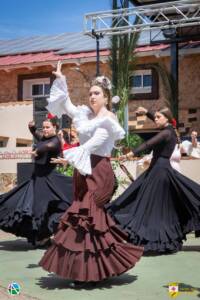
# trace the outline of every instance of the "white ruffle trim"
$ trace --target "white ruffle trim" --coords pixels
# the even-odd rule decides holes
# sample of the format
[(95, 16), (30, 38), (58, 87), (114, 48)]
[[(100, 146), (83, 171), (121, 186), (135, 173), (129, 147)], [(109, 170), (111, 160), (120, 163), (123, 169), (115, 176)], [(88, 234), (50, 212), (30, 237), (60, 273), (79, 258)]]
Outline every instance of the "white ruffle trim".
[(76, 147), (63, 151), (64, 158), (73, 166), (83, 175), (91, 175), (92, 173), (90, 156), (90, 152), (86, 149), (85, 149), (81, 146), (77, 147)]
[(51, 97), (47, 98), (48, 104), (46, 107), (49, 112), (55, 115), (59, 118), (63, 115), (64, 109), (63, 111), (63, 106), (66, 101), (68, 96), (68, 91), (65, 76), (62, 77), (64, 78), (59, 78), (55, 79), (51, 88), (50, 95), (50, 96)]
[(88, 119), (84, 125), (83, 122), (78, 123), (80, 122), (79, 121), (77, 117), (76, 127), (80, 135), (81, 134), (85, 135), (89, 135), (92, 133), (98, 128), (105, 128), (110, 134), (113, 140), (115, 141), (123, 139), (125, 135), (125, 131), (124, 130), (120, 125), (117, 120), (115, 120), (111, 117), (104, 117), (102, 118), (96, 118), (89, 120)]

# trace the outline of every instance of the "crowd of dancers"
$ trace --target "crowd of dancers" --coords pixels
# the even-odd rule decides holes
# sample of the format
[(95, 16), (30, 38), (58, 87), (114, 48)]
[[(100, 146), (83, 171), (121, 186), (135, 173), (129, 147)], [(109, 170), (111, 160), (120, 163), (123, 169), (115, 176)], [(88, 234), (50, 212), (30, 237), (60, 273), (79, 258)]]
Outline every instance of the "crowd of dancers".
[[(147, 111), (144, 107), (138, 108), (138, 113), (144, 113), (154, 121), (159, 131), (155, 136), (127, 154), (120, 157), (121, 161), (128, 160), (146, 150), (152, 151), (149, 167), (116, 199), (110, 202), (115, 188), (115, 178), (109, 158), (116, 141), (121, 140), (125, 134), (116, 117), (111, 111), (111, 85), (109, 79), (104, 76), (97, 77), (92, 82), (89, 92), (89, 101), (88, 105), (75, 106), (70, 99), (67, 86), (66, 79), (61, 70), (62, 64), (58, 62), (57, 69), (53, 72), (56, 78), (52, 85), (47, 108), (50, 113), (60, 118), (63, 114), (67, 114), (71, 119), (79, 137), (79, 142), (73, 147), (64, 147), (56, 133), (56, 123), (51, 119), (47, 118), (43, 123), (42, 133), (37, 130), (33, 122), (29, 122), (29, 128), (36, 141), (33, 152), (34, 160), (34, 170), (31, 178), (16, 187), (7, 193), (0, 196), (0, 229), (24, 237), (36, 247), (44, 246), (48, 247), (40, 261), (39, 265), (49, 272), (53, 272), (62, 277), (73, 280), (73, 287), (101, 281), (113, 276), (118, 276), (130, 269), (138, 262), (144, 252), (154, 252), (158, 254), (173, 253), (179, 251), (188, 233), (200, 231), (200, 185), (181, 174), (180, 170), (173, 166), (173, 156), (177, 163), (177, 153), (180, 149), (180, 141), (178, 133), (173, 124), (173, 117), (169, 108), (165, 107), (154, 112)], [(72, 165), (75, 169), (73, 179), (56, 172), (56, 164), (67, 164)]]

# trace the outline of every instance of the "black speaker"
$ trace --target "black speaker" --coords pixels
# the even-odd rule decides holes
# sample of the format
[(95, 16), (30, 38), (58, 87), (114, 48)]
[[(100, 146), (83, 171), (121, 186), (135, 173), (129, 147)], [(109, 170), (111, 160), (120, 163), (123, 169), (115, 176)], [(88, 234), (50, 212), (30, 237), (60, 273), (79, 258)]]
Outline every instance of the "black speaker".
[(31, 178), (34, 168), (34, 163), (30, 162), (26, 162), (24, 163), (17, 163), (17, 185), (19, 185), (23, 182)]
[(72, 123), (70, 116), (69, 118), (65, 113), (62, 117), (61, 124), (61, 128), (70, 128), (71, 127), (71, 123)]
[(48, 112), (46, 108), (46, 107), (48, 103), (46, 99), (46, 97), (34, 97), (33, 100), (33, 118), (35, 122), (37, 128), (40, 129), (42, 128), (42, 124), (45, 119), (46, 119)]

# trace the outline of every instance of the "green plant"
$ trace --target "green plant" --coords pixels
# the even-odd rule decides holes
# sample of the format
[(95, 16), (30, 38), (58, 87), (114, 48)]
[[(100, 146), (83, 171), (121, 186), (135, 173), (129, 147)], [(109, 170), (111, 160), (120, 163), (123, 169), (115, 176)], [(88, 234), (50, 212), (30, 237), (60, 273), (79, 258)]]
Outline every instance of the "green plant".
[(59, 165), (58, 165), (56, 169), (58, 172), (66, 176), (73, 176), (74, 171), (74, 167), (70, 165), (65, 166)]
[(164, 101), (166, 106), (169, 107), (172, 112), (173, 116), (178, 120), (178, 92), (176, 83), (172, 75), (167, 69), (163, 63), (155, 63), (151, 65), (149, 65), (149, 66), (155, 69), (158, 74), (159, 74), (163, 84), (164, 89), (165, 101)]
[[(120, 35), (113, 35), (110, 40), (110, 55), (109, 60), (112, 73), (112, 83), (113, 89), (112, 91), (113, 95), (117, 95), (120, 97), (120, 101), (117, 113), (120, 124), (125, 128), (127, 124), (125, 124), (126, 115), (125, 110), (128, 103), (129, 93), (129, 79), (131, 74), (134, 69), (136, 62), (136, 51), (135, 51), (139, 37), (139, 33), (132, 33)], [(118, 5), (118, 0), (113, 0), (112, 5), (112, 9), (124, 8), (128, 8), (128, 1), (124, 0)], [(119, 19), (113, 18), (113, 26), (117, 25), (118, 26), (122, 26), (126, 24), (125, 20), (123, 18)], [(136, 18), (135, 17), (134, 24), (138, 24), (140, 19)]]
[(125, 138), (122, 140), (121, 140), (120, 144), (126, 147), (131, 148), (136, 148), (141, 144), (143, 143), (143, 139), (137, 134), (133, 134), (129, 133), (131, 134), (127, 134)]

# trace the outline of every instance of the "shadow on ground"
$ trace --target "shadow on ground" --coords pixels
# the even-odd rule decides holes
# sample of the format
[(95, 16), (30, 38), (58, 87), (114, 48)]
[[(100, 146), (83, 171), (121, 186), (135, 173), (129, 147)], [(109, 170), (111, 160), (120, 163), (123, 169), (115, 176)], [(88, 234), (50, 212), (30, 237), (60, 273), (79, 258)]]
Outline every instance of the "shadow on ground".
[[(98, 282), (97, 284), (93, 285), (89, 283), (85, 286), (81, 288), (86, 290), (95, 289), (109, 289), (113, 287), (113, 286), (117, 286), (130, 284), (137, 280), (137, 276), (135, 276), (128, 274), (123, 274), (122, 276), (116, 277), (111, 278), (104, 281)], [(70, 288), (71, 290), (70, 283), (73, 282), (62, 278), (60, 278), (53, 274), (49, 274), (48, 277), (43, 277), (39, 278), (37, 283), (35, 283), (41, 287), (41, 288), (50, 290), (57, 289), (63, 289)], [(79, 289), (81, 289), (80, 288), (76, 288)]]
[(32, 245), (28, 243), (25, 239), (19, 239), (15, 240), (1, 241), (0, 242), (0, 250), (7, 251), (16, 251), (14, 252), (21, 251), (29, 251), (34, 249)]
[(200, 252), (200, 245), (185, 245), (182, 247), (182, 251), (190, 252), (191, 250), (191, 252), (194, 251)]
[(180, 251), (170, 252), (171, 251), (167, 252), (160, 253), (153, 251), (148, 251), (144, 252), (143, 256), (148, 257), (158, 256), (165, 255), (174, 255), (178, 253), (179, 252), (200, 252), (200, 245), (184, 245)]
[(30, 264), (26, 267), (29, 269), (39, 268), (40, 267), (39, 264)]

